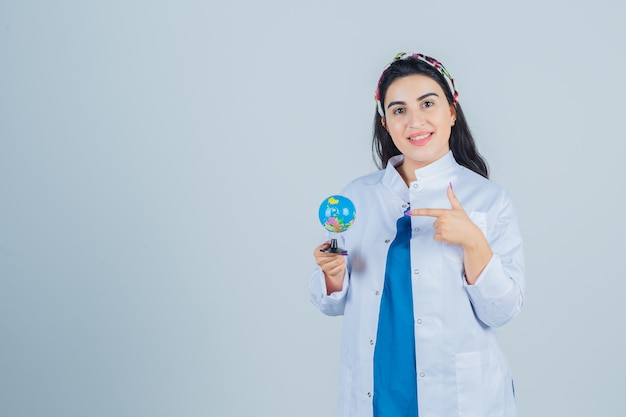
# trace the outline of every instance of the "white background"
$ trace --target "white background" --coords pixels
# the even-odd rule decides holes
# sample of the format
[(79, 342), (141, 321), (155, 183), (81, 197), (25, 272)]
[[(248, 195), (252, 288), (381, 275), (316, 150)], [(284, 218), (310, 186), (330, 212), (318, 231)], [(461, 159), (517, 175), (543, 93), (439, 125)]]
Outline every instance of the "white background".
[(309, 302), (306, 284), (313, 265), (312, 249), (325, 237), (316, 212), (323, 198), (339, 191), (348, 180), (375, 169), (370, 151), (374, 87), (382, 69), (397, 51), (422, 52), (440, 59), (456, 79), (460, 100), (494, 180), (511, 192), (525, 239), (528, 290), (525, 311), (500, 331), (500, 341), (514, 372), (520, 416), (623, 416), (625, 405), (624, 274), (624, 100), (626, 96), (625, 11), (621, 1), (356, 1), (327, 0), (313, 1), (67, 1), (0, 0), (0, 415), (9, 417), (58, 416), (257, 416), (314, 417), (335, 415), (340, 319), (322, 316)]

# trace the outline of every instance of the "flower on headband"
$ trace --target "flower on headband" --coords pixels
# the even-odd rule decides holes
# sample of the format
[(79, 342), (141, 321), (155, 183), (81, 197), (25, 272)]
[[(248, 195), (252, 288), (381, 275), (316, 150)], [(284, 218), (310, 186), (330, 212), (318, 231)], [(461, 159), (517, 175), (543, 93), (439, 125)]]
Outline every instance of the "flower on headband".
[(458, 102), (458, 93), (455, 87), (454, 80), (451, 75), (443, 65), (438, 60), (420, 53), (413, 53), (401, 52), (396, 54), (392, 61), (385, 67), (379, 79), (375, 93), (375, 99), (378, 112), (382, 118), (384, 115), (384, 110), (380, 98), (379, 86), (383, 76), (389, 67), (396, 61), (412, 59), (419, 60), (425, 62), (433, 67), (444, 77), (453, 96), (454, 101)]

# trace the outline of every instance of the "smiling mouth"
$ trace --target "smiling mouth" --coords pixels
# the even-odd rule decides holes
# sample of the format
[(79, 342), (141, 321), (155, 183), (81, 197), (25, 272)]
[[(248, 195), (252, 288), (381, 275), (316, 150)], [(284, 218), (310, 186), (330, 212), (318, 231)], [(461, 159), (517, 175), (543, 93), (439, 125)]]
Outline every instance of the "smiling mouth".
[(428, 138), (433, 134), (431, 133), (427, 133), (417, 136), (407, 138), (411, 141), (421, 141)]

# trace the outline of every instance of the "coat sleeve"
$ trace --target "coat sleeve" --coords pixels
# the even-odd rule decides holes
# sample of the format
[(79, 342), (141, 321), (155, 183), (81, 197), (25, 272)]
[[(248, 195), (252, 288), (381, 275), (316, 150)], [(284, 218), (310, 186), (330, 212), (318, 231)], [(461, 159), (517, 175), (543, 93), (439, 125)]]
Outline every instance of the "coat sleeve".
[(344, 314), (346, 300), (349, 284), (348, 271), (344, 279), (341, 291), (331, 293), (330, 295), (327, 295), (327, 290), (324, 275), (320, 267), (316, 267), (312, 273), (309, 282), (309, 290), (312, 303), (323, 313), (330, 316), (336, 316)]
[(500, 195), (498, 208), (493, 226), (488, 232), (487, 238), (491, 247), (493, 254), (492, 258), (483, 270), (474, 285), (465, 284), (468, 294), (476, 315), (484, 324), (493, 327), (502, 326), (518, 315), (524, 304), (525, 283), (523, 249), (522, 240), (515, 212), (511, 200), (504, 191)]

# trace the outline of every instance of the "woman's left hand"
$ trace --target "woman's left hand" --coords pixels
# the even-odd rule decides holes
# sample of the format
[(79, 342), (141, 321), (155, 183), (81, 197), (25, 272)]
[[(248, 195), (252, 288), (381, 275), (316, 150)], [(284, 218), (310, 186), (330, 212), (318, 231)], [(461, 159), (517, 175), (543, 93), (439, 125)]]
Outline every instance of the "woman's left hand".
[(412, 216), (428, 216), (437, 218), (433, 224), (435, 230), (434, 239), (449, 244), (461, 246), (464, 250), (463, 261), (465, 269), (465, 274), (468, 284), (473, 285), (482, 271), (489, 262), (493, 254), (486, 238), (478, 226), (474, 224), (465, 211), (456, 197), (450, 184), (447, 191), (447, 195), (451, 205), (451, 209), (420, 208), (411, 210), (408, 214)]
[(465, 248), (475, 245), (476, 240), (485, 239), (482, 231), (474, 224), (465, 211), (456, 197), (450, 185), (447, 190), (447, 195), (451, 205), (451, 209), (420, 208), (409, 211), (411, 216), (427, 216), (436, 218), (433, 224), (435, 232), (434, 239), (446, 243), (461, 246)]

